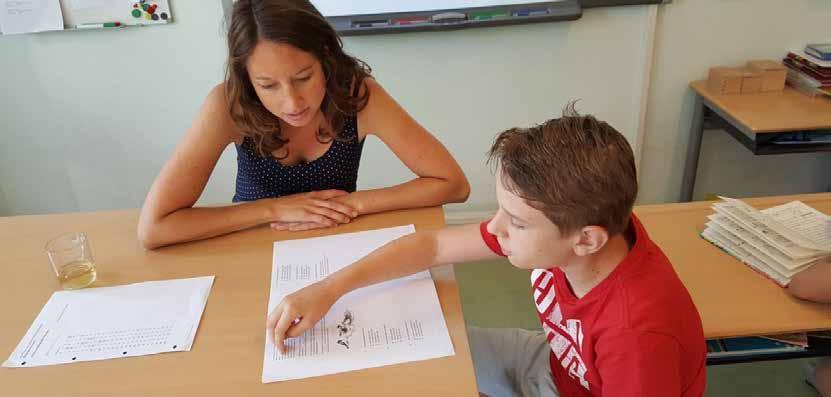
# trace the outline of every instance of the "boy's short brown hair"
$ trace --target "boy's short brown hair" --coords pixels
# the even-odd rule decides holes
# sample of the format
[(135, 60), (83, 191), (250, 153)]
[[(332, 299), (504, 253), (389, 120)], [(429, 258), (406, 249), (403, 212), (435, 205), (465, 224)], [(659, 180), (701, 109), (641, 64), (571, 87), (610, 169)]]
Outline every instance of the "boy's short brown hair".
[(512, 128), (498, 135), (489, 153), (488, 163), (493, 162), (501, 169), (502, 184), (505, 188), (523, 198), (532, 206), (540, 210), (566, 235), (586, 226), (592, 225), (604, 227), (611, 236), (626, 231), (638, 188), (633, 152), (625, 137), (610, 125), (590, 115), (579, 115), (571, 102), (564, 110), (561, 118), (550, 120), (530, 128)]

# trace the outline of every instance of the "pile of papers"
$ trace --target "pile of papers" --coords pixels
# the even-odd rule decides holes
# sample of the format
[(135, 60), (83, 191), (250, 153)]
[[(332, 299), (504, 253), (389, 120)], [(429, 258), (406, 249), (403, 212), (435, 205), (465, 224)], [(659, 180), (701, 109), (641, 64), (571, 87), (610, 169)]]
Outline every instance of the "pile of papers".
[(722, 197), (722, 201), (713, 204), (714, 214), (710, 215), (702, 237), (781, 286), (786, 286), (794, 275), (819, 262), (831, 260), (831, 217), (799, 201), (795, 201), (760, 211), (740, 200)]
[(171, 352), (190, 351), (214, 280), (214, 276), (183, 279), (154, 281), (125, 285), (54, 292), (12, 354), (2, 365), (13, 368), (32, 367), (129, 357)]

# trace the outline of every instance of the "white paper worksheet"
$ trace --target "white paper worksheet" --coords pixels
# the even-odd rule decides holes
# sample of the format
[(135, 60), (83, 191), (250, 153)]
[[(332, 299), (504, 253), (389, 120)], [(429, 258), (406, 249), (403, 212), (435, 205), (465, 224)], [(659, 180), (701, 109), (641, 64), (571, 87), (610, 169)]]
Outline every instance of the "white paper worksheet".
[[(262, 379), (263, 383), (304, 378), (374, 367), (455, 355), (430, 273), (425, 271), (411, 276), (360, 289), (341, 297), (318, 324), (299, 337), (286, 340), (288, 351), (283, 355), (266, 338)], [(278, 242), (274, 243), (269, 312), (287, 295), (328, 275), (352, 263), (388, 242), (415, 231), (414, 227), (409, 225), (398, 227), (316, 238)]]
[(208, 276), (195, 278), (146, 282), (127, 285), (54, 292), (8, 360), (4, 362), (3, 367), (30, 367), (135, 356), (177, 351), (190, 351), (214, 278)]
[(798, 233), (805, 239), (809, 241), (809, 247), (827, 252), (831, 252), (831, 216), (824, 214), (800, 201), (794, 201), (761, 211), (776, 221)]
[(61, 7), (59, 0), (0, 0), (0, 31), (4, 34), (14, 34), (58, 30), (64, 29), (63, 17)]

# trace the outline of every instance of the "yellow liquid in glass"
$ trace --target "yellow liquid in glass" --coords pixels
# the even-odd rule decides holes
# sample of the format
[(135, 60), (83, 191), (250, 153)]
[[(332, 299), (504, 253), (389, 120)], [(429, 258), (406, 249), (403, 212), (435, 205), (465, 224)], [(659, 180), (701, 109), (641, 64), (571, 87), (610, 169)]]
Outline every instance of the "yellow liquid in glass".
[(87, 260), (82, 260), (69, 263), (61, 268), (60, 273), (58, 277), (63, 289), (68, 290), (80, 289), (91, 285), (96, 279), (97, 275), (94, 263)]

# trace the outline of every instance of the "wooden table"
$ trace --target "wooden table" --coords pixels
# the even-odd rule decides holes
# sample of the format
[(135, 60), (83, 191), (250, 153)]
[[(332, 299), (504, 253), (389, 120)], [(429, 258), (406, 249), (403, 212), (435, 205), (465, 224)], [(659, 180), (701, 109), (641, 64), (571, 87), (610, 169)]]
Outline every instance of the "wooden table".
[[(784, 289), (709, 243), (698, 235), (704, 228), (707, 216), (713, 212), (710, 201), (689, 203), (639, 206), (635, 210), (651, 237), (662, 249), (673, 264), (677, 273), (690, 293), (701, 315), (705, 339), (798, 332), (831, 329), (831, 305), (807, 302), (791, 297)], [(831, 193), (750, 199), (746, 201), (757, 208), (766, 208), (794, 200), (800, 200), (824, 213), (831, 213)]]
[(713, 92), (705, 81), (695, 81), (689, 85), (695, 94), (694, 112), (688, 142), (684, 173), (680, 196), (680, 201), (687, 202), (692, 200), (703, 133), (704, 129), (721, 129), (725, 131), (756, 155), (799, 153), (831, 151), (831, 144), (825, 143), (790, 145), (779, 145), (770, 143), (772, 138), (782, 133), (801, 132), (816, 132), (831, 129), (831, 100), (820, 98), (810, 98), (786, 85), (784, 91), (752, 94), (721, 94)]
[(0, 218), (0, 246), (3, 256), (0, 281), (0, 352), (3, 361), (9, 356), (52, 293), (59, 288), (42, 247), (48, 239), (64, 232), (83, 231), (88, 234), (100, 277), (95, 286), (107, 286), (146, 281), (212, 275), (216, 277), (192, 350), (187, 352), (22, 369), (0, 368), (0, 396), (29, 396), (42, 395), (81, 396), (310, 396), (315, 395), (359, 396), (376, 395), (421, 396), (444, 395), (477, 396), (477, 391), (457, 286), (451, 266), (445, 266), (432, 271), (441, 305), (455, 350), (456, 356), (294, 381), (261, 384), (265, 325), (272, 257), (273, 241), (358, 231), (413, 223), (420, 230), (444, 226), (443, 212), (439, 207), (388, 213), (362, 217), (350, 224), (329, 230), (297, 233), (275, 232), (267, 228), (257, 228), (214, 239), (149, 251), (142, 250), (136, 239), (137, 210), (126, 211), (13, 217)]

